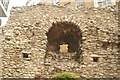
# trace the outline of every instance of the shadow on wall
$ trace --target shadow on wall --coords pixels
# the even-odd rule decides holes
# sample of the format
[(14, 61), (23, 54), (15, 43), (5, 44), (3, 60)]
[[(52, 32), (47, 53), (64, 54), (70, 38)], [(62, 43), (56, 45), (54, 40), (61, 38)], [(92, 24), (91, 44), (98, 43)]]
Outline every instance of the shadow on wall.
[[(118, 19), (119, 17), (118, 22), (118, 29), (119, 27), (118, 32), (119, 32), (118, 35), (118, 43), (119, 41), (118, 46), (118, 65), (119, 63), (118, 68), (120, 70), (120, 2), (119, 0), (118, 12)], [(120, 75), (120, 71), (119, 73), (118, 75)]]
[[(46, 32), (48, 42), (47, 45), (47, 50), (45, 51), (50, 52), (54, 52), (58, 53), (62, 52), (75, 53), (75, 52), (78, 53), (78, 54), (75, 55), (78, 56), (79, 53), (80, 55), (81, 50), (82, 36), (81, 30), (79, 28), (75, 23), (64, 21), (66, 22), (57, 22), (52, 24), (52, 26), (47, 33)], [(62, 51), (63, 50), (65, 51)]]
[(0, 27), (1, 25), (1, 18), (0, 20)]

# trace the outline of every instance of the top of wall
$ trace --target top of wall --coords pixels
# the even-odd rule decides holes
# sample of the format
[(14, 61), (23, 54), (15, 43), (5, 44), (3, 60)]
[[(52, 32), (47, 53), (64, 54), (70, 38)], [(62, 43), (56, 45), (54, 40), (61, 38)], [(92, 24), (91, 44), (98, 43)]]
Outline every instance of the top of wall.
[[(7, 26), (6, 24), (4, 28), (3, 26), (4, 29), (8, 28), (6, 29), (14, 28), (20, 25), (22, 26), (22, 25), (26, 26), (28, 25), (35, 26), (36, 23), (40, 23), (41, 26), (44, 26), (46, 31), (48, 31), (48, 29), (51, 25), (53, 22), (60, 21), (70, 21), (75, 23), (80, 26), (82, 31), (86, 30), (85, 29), (85, 28), (89, 28), (90, 30), (90, 26), (95, 26), (93, 27), (101, 28), (99, 29), (104, 31), (102, 32), (107, 32), (109, 31), (111, 33), (116, 33), (114, 34), (118, 35), (117, 30), (118, 32), (118, 8), (116, 7), (97, 8), (92, 7), (90, 8), (84, 8), (74, 9), (70, 9), (63, 7), (59, 6), (55, 6), (40, 4), (39, 4), (35, 6), (18, 7), (12, 9), (11, 15), (8, 21)], [(111, 38), (111, 42), (115, 40), (116, 42), (117, 38), (117, 35), (116, 38), (115, 39)], [(110, 37), (112, 37), (111, 34)]]

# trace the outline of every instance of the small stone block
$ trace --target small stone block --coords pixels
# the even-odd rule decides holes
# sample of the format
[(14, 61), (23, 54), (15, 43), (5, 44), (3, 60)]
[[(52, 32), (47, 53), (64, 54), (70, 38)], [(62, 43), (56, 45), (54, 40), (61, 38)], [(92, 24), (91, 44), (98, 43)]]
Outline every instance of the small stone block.
[(68, 52), (68, 44), (63, 44), (61, 45), (60, 46), (60, 50), (58, 51), (63, 52)]

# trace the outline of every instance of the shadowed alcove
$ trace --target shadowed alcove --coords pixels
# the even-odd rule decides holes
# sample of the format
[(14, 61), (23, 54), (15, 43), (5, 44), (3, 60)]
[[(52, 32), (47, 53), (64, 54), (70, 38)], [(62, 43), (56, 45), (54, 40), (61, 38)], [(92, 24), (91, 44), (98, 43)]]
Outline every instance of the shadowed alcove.
[(78, 26), (74, 23), (65, 21), (66, 22), (57, 22), (52, 24), (52, 26), (47, 33), (46, 32), (48, 42), (47, 45), (47, 51), (54, 52), (60, 52), (60, 45), (69, 45), (67, 46), (68, 50), (67, 52), (71, 53), (78, 52), (78, 50), (80, 50), (81, 39), (82, 37), (81, 31)]

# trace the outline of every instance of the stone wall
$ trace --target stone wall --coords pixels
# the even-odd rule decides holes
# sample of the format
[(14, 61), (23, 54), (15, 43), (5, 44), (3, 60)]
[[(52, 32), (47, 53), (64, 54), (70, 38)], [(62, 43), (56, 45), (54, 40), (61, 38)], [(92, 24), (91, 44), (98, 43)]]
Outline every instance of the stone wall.
[[(91, 8), (71, 9), (67, 9), (63, 7), (55, 6), (44, 5), (38, 4), (40, 5), (18, 8), (13, 8), (11, 14), (11, 16), (6, 26), (2, 27), (1, 30), (4, 37), (4, 40), (2, 41), (3, 51), (2, 57), (3, 67), (3, 72), (2, 76), (5, 78), (34, 78), (34, 77), (39, 75), (39, 77), (46, 78), (50, 77), (55, 74), (57, 74), (61, 72), (71, 72), (76, 74), (81, 77), (92, 78), (118, 78), (119, 76), (120, 71), (118, 61), (119, 56), (118, 51), (118, 47), (117, 47), (119, 43), (118, 38), (118, 23), (117, 8), (112, 7), (102, 8)], [(47, 44), (47, 40), (46, 31), (47, 33), (51, 26), (52, 28), (52, 23), (61, 22), (62, 22), (66, 21), (74, 23), (79, 26), (80, 29), (82, 33), (82, 36), (81, 53), (79, 58), (76, 62), (75, 58), (76, 52), (72, 53), (63, 53), (57, 54), (56, 52), (52, 52), (46, 53)]]

